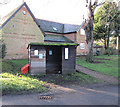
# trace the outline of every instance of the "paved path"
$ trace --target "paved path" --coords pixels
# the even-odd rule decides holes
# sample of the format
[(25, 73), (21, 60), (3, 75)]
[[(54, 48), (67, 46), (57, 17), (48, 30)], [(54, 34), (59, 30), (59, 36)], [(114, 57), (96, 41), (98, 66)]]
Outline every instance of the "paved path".
[[(71, 86), (67, 87), (57, 86), (56, 88), (52, 88), (49, 92), (45, 93), (37, 94), (38, 93), (34, 94), (18, 95), (6, 95), (2, 97), (2, 104), (5, 105), (118, 105), (118, 86), (108, 85), (98, 86), (82, 87), (78, 85), (79, 86)], [(46, 100), (40, 99), (41, 94), (42, 95), (52, 95), (53, 99), (48, 99)]]
[(111, 83), (119, 84), (118, 83), (118, 79), (112, 76), (105, 75), (95, 71), (89, 69), (80, 65), (76, 65), (76, 70), (77, 70), (91, 76), (105, 81)]

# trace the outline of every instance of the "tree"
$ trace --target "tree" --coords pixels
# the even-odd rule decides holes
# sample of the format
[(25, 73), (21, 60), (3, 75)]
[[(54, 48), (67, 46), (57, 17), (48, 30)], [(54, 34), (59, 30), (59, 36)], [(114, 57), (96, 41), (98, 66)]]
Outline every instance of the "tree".
[(88, 48), (87, 53), (86, 61), (91, 62), (95, 61), (93, 59), (93, 28), (94, 16), (94, 12), (97, 6), (101, 5), (103, 3), (99, 4), (98, 5), (98, 0), (95, 0), (93, 4), (92, 5), (92, 1), (90, 0), (86, 0), (86, 6), (88, 9), (88, 17), (87, 24), (85, 28), (87, 39), (88, 40), (86, 40), (88, 45), (87, 48)]
[(107, 29), (107, 25), (106, 27), (104, 21), (102, 24), (101, 19), (104, 17), (101, 15), (106, 13), (104, 11), (103, 13), (102, 5), (97, 11), (95, 15), (94, 16), (94, 22), (93, 26), (95, 26), (93, 28), (94, 40), (98, 40), (103, 39), (104, 41), (104, 46), (106, 50), (107, 48), (107, 43), (106, 45), (107, 41), (106, 43)]
[(97, 11), (95, 15), (94, 24), (94, 39), (104, 39), (104, 46), (107, 51), (108, 49), (108, 55), (109, 53), (109, 43), (110, 39), (109, 41), (110, 36), (113, 36), (112, 33), (113, 32), (115, 32), (114, 35), (115, 36), (118, 36), (119, 32), (119, 19), (120, 21), (119, 17), (120, 11), (119, 13), (117, 5), (115, 2), (111, 2), (107, 1), (109, 2), (105, 2)]

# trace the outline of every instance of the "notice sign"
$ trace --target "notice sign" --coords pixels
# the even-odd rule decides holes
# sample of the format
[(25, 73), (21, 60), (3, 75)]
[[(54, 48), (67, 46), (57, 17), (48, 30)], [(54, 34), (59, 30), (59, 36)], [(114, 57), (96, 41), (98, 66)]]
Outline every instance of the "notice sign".
[(65, 48), (65, 59), (68, 59), (68, 48)]
[(43, 54), (39, 54), (39, 59), (43, 59)]
[(52, 55), (52, 50), (49, 50), (49, 55)]
[(34, 55), (38, 55), (38, 50), (34, 50)]

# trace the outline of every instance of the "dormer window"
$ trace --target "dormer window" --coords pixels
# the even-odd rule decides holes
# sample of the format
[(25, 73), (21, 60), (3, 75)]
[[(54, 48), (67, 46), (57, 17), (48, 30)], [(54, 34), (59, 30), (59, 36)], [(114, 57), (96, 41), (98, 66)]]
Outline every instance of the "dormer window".
[(58, 29), (54, 27), (52, 28), (56, 31)]
[(85, 30), (83, 29), (81, 29), (80, 33), (81, 35), (85, 35)]

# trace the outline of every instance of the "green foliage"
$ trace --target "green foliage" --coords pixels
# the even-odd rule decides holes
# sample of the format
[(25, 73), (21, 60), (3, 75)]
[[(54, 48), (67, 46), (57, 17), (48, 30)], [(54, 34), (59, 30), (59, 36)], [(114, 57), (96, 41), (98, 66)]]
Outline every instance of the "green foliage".
[(109, 52), (109, 55), (118, 55), (118, 50), (114, 49), (116, 48), (111, 47), (110, 46), (109, 51), (104, 49), (103, 47), (101, 50), (101, 55), (108, 55)]
[(11, 73), (17, 75), (17, 74), (21, 74), (21, 67), (22, 67), (28, 63), (29, 62), (25, 59), (26, 60), (3, 60), (2, 63), (2, 72), (6, 72)]
[(118, 56), (116, 55), (109, 56), (105, 55), (103, 56), (96, 56), (95, 59), (96, 57), (95, 61), (98, 61), (102, 63), (90, 63), (85, 61), (86, 58), (82, 57), (77, 58), (77, 62), (76, 63), (83, 66), (88, 68), (89, 69), (96, 70), (94, 71), (100, 72), (104, 74), (109, 75), (116, 77), (118, 77)]
[(7, 94), (11, 93), (16, 94), (21, 94), (33, 92), (42, 92), (47, 91), (46, 84), (46, 82), (40, 81), (39, 82), (39, 78), (35, 77), (33, 77), (29, 74), (28, 73), (24, 75), (22, 75), (21, 71), (21, 67), (23, 67), (26, 63), (27, 65), (27, 60), (3, 60), (2, 63), (2, 74), (1, 72), (0, 76), (2, 76), (2, 78), (0, 80), (2, 83), (2, 94)]
[(77, 77), (79, 81), (80, 80), (81, 80), (81, 84), (88, 83), (94, 83), (101, 82), (99, 80), (95, 78), (80, 72), (76, 72), (72, 74), (73, 77)]
[(6, 46), (2, 41), (1, 39), (0, 42), (0, 58), (4, 58), (6, 54)]
[(94, 56), (89, 54), (86, 56), (86, 61), (91, 63), (94, 62)]
[(46, 88), (43, 86), (45, 86), (45, 82), (41, 81), (40, 81), (37, 79), (33, 79), (29, 77), (27, 77), (20, 75), (19, 76), (8, 73), (2, 73), (4, 74), (0, 74), (0, 76), (2, 76), (1, 80), (2, 84), (2, 92), (3, 94), (7, 94), (11, 93), (15, 94), (17, 93), (22, 94), (26, 92), (26, 93), (29, 92), (41, 92), (46, 91)]
[[(105, 2), (105, 4), (104, 4), (99, 8), (94, 16), (94, 28), (93, 26), (94, 30), (93, 28), (94, 35), (94, 39), (103, 39), (105, 40), (106, 38), (110, 38), (109, 37), (114, 35), (115, 36), (117, 32), (117, 36), (118, 36), (119, 20), (119, 15), (120, 11), (119, 13), (117, 5), (115, 2)], [(114, 31), (116, 32), (112, 35), (111, 32)]]
[(103, 46), (103, 43), (102, 42), (98, 42), (97, 41), (96, 46)]

